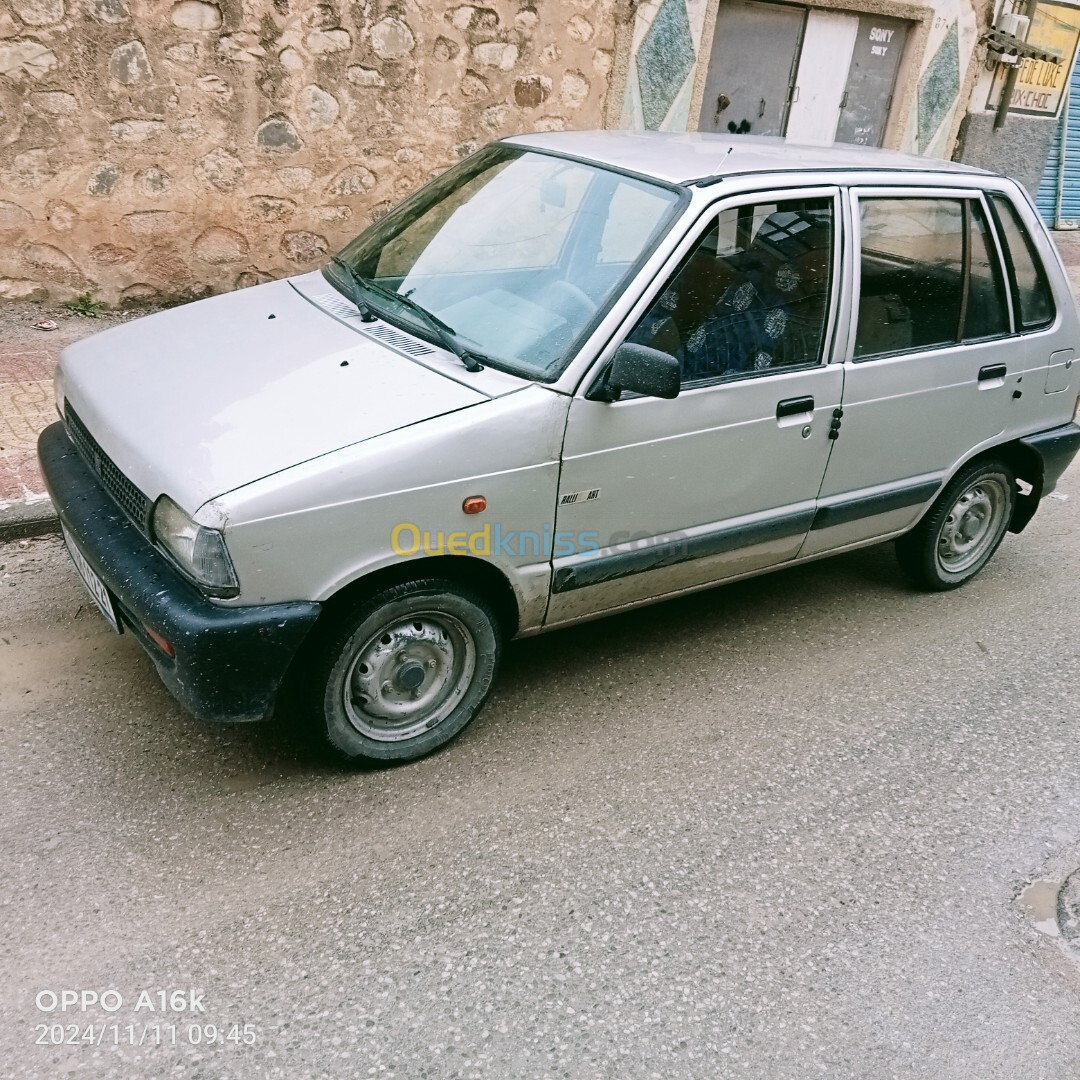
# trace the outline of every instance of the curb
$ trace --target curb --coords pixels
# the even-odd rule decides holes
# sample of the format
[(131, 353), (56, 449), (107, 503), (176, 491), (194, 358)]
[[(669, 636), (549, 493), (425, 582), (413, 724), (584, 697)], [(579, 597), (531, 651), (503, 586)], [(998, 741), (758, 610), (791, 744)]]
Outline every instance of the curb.
[(40, 502), (30, 503), (16, 503), (5, 508), (0, 508), (0, 542), (52, 534), (60, 531), (59, 521), (51, 501), (47, 499)]

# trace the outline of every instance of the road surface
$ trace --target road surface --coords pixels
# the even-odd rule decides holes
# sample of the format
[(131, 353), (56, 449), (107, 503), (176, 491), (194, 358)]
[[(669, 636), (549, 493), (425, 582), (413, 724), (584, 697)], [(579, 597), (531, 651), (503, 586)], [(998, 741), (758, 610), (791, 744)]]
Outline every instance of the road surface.
[[(958, 593), (927, 596), (904, 586), (887, 547), (855, 553), (512, 646), (493, 700), (461, 739), (423, 763), (384, 771), (346, 770), (322, 761), (288, 728), (211, 728), (187, 717), (162, 688), (136, 643), (108, 632), (54, 538), (0, 547), (0, 1077), (186, 1077), (613, 1078), (748, 1077), (1063, 1078), (1080, 1076), (1080, 959), (1055, 932), (1055, 889), (1080, 863), (1080, 467), (1074, 467), (1022, 537), (1009, 537), (988, 570)], [(63, 990), (98, 995), (98, 1004), (60, 1008)]]

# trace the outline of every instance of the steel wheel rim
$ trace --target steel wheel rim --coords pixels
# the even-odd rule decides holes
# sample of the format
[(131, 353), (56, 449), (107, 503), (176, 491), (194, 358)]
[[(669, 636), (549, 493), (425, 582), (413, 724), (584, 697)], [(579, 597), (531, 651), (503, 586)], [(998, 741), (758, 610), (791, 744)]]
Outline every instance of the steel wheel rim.
[(476, 668), (476, 645), (472, 634), (462, 621), (444, 612), (421, 611), (394, 619), (371, 635), (355, 652), (346, 670), (342, 693), (345, 711), (351, 724), (364, 736), (380, 741), (391, 742), (412, 738), (434, 728), (452, 713), (467, 691)]
[(938, 535), (936, 551), (939, 564), (946, 572), (954, 574), (965, 572), (985, 558), (997, 540), (1008, 502), (1008, 493), (1004, 482), (996, 478), (984, 477), (971, 485), (961, 494), (945, 517)]

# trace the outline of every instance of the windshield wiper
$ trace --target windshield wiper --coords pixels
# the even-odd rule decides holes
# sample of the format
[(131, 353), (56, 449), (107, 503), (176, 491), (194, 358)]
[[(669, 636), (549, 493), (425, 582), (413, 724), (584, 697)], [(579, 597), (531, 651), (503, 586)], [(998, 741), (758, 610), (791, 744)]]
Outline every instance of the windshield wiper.
[(338, 255), (332, 255), (331, 262), (344, 271), (349, 282), (353, 287), (353, 294), (352, 298), (360, 313), (362, 322), (373, 322), (376, 317), (368, 305), (361, 300), (361, 293), (366, 284), (365, 280), (355, 269), (352, 265)]
[(443, 347), (459, 358), (469, 372), (478, 372), (483, 370), (482, 356), (463, 346), (457, 338), (457, 332), (449, 325), (411, 298), (408, 294), (395, 292), (357, 274), (355, 279), (365, 288), (393, 302), (399, 302), (420, 319), (436, 336)]

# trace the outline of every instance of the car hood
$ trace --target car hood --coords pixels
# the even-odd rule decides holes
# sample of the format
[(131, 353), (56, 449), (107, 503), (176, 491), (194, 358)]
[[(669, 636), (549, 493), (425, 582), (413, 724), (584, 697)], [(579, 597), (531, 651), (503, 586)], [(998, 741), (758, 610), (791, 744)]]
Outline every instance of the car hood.
[[(362, 324), (348, 304), (323, 281), (320, 293), (311, 274), (297, 285), (284, 280), (189, 304), (121, 325), (67, 347), (61, 356), (60, 377), (67, 402), (115, 465), (152, 500), (165, 492), (190, 513), (216, 496), (297, 464), (390, 431), (471, 406), (525, 385), (514, 377), (490, 370), (471, 377), (455, 357), (382, 323)], [(398, 346), (422, 352), (424, 363), (370, 337), (371, 330), (390, 336)]]

